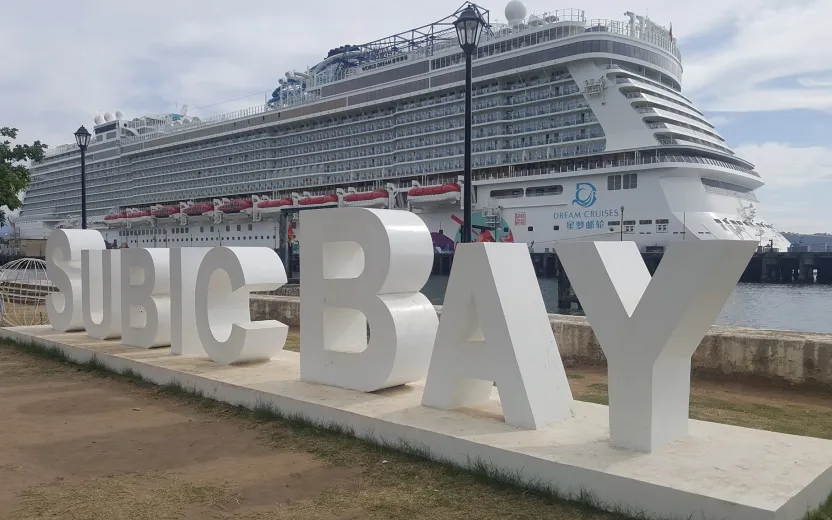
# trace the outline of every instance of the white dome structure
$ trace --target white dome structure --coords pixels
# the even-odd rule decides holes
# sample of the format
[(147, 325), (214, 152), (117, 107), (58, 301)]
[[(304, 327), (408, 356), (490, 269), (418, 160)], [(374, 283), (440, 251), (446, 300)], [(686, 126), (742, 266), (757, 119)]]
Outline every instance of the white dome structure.
[(0, 326), (34, 326), (48, 323), (48, 317), (46, 309), (46, 297), (53, 290), (52, 285), (47, 276), (46, 261), (32, 258), (22, 258), (0, 266)]
[(120, 111), (116, 111), (115, 116), (118, 119), (122, 119), (124, 118), (124, 114), (123, 112), (119, 110)]
[(527, 13), (527, 7), (519, 0), (512, 0), (506, 5), (505, 12), (506, 18), (511, 25), (519, 24), (523, 22)]
[(97, 125), (104, 123), (104, 119), (100, 114), (96, 116), (95, 115), (94, 122)]
[(115, 116), (111, 113), (110, 112), (106, 112), (104, 115), (104, 120), (107, 122), (111, 122), (115, 120)]

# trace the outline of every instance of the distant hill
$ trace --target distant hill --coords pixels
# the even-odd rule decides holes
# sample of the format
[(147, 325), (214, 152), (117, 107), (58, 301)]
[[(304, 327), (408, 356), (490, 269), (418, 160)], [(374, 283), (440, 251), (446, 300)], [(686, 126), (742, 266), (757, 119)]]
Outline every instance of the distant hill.
[(815, 234), (809, 235), (805, 234), (784, 232), (783, 234), (787, 240), (789, 240), (793, 246), (804, 246), (808, 247), (810, 251), (832, 251), (832, 235), (828, 234)]

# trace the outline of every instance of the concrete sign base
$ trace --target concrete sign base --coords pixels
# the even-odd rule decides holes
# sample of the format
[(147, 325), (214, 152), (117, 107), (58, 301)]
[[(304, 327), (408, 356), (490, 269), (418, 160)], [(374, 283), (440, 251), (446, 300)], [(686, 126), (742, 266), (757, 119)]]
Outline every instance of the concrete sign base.
[(168, 347), (146, 350), (122, 346), (118, 340), (95, 340), (81, 332), (59, 332), (47, 326), (0, 329), (0, 337), (60, 349), (71, 359), (82, 363), (95, 355), (102, 364), (117, 371), (129, 369), (157, 384), (177, 382), (212, 399), (252, 408), (263, 403), (288, 414), (301, 414), (310, 421), (343, 426), (376, 441), (426, 448), (432, 456), (466, 466), (479, 461), (530, 482), (552, 487), (566, 497), (590, 492), (602, 507), (617, 510), (642, 511), (648, 515), (673, 518), (760, 520), (796, 520), (825, 500), (832, 485), (832, 441), (776, 433), (690, 420), (688, 436), (648, 453), (613, 447), (610, 442), (608, 410), (605, 406), (579, 402), (573, 404), (574, 416), (539, 429), (518, 429), (505, 423), (497, 395), (471, 410), (449, 411), (422, 406), (423, 382), (368, 393), (300, 381), (298, 353), (283, 351), (270, 361), (242, 366), (221, 366), (207, 358), (172, 356)]

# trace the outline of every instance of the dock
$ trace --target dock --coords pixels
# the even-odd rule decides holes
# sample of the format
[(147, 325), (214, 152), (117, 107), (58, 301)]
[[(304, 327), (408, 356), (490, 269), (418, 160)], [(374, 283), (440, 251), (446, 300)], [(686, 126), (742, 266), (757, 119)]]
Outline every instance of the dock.
[[(828, 252), (805, 251), (791, 252), (770, 251), (761, 249), (754, 254), (739, 281), (745, 283), (810, 284), (819, 284), (832, 285), (832, 251)], [(530, 256), (536, 273), (539, 278), (556, 278), (558, 282), (558, 310), (580, 310), (580, 305), (563, 268), (555, 252), (531, 252)], [(453, 253), (435, 253), (432, 275), (449, 275), (453, 262)], [(654, 274), (660, 263), (664, 253), (660, 251), (642, 253), (642, 257), (650, 273)]]

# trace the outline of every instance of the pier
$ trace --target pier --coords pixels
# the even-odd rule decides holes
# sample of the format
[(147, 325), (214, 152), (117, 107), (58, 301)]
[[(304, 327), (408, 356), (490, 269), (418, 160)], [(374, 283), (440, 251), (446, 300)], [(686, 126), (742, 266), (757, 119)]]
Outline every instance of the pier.
[[(740, 279), (742, 283), (817, 284), (832, 285), (832, 252), (803, 251), (799, 252), (780, 252), (761, 249), (754, 254)], [(555, 252), (531, 252), (530, 256), (536, 273), (539, 278), (556, 278), (558, 282), (558, 308), (564, 310), (580, 310), (580, 305), (574, 292)], [(453, 253), (435, 253), (432, 275), (449, 275), (453, 261)], [(661, 251), (642, 252), (642, 257), (651, 275), (655, 273), (663, 256)]]

